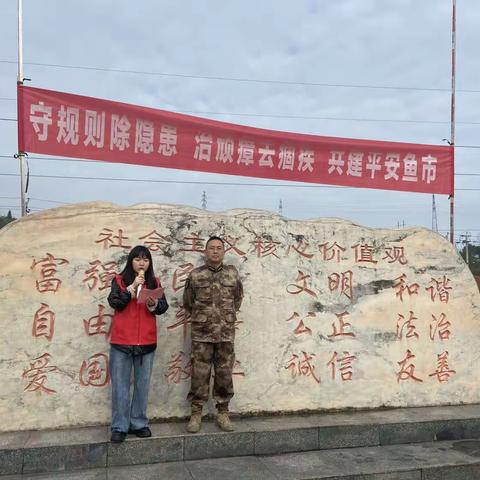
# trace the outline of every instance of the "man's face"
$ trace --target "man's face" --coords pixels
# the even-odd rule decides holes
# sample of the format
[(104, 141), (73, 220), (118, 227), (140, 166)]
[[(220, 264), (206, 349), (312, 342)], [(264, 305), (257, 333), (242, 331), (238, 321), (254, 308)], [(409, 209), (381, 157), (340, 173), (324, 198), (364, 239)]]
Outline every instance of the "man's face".
[(213, 265), (220, 265), (222, 262), (225, 254), (223, 242), (219, 240), (211, 240), (208, 244), (205, 252), (207, 261)]

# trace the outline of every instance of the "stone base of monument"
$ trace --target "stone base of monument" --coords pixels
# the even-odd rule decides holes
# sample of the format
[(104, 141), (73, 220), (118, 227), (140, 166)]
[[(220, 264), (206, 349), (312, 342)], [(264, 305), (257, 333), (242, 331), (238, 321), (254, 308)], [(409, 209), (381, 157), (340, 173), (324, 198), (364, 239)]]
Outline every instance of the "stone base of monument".
[(212, 420), (206, 420), (199, 434), (186, 434), (184, 423), (152, 423), (152, 438), (144, 439), (129, 436), (122, 445), (110, 444), (108, 427), (92, 427), (63, 430), (0, 433), (0, 469), (1, 479), (119, 479), (224, 479), (270, 479), (427, 480), (480, 479), (480, 405), (433, 407), (339, 413), (239, 418), (235, 419), (237, 430), (233, 433), (220, 432)]

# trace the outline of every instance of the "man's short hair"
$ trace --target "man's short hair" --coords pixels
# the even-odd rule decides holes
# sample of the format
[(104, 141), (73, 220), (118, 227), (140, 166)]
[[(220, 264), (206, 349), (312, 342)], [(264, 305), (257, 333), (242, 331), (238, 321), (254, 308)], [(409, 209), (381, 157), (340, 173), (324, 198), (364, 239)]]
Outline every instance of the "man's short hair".
[(217, 236), (212, 236), (207, 240), (205, 248), (207, 248), (209, 243), (214, 240), (220, 241), (222, 243), (223, 247), (225, 247), (225, 243), (223, 239)]

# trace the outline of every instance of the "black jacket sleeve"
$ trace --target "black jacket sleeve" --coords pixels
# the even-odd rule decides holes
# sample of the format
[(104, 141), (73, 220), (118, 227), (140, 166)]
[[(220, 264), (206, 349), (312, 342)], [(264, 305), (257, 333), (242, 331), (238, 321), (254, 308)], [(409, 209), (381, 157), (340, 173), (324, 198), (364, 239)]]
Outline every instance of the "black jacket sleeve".
[(112, 279), (111, 291), (108, 297), (108, 302), (111, 307), (117, 311), (121, 311), (126, 308), (131, 299), (131, 294), (127, 291), (122, 291), (115, 278)]
[(168, 310), (169, 306), (167, 301), (165, 295), (164, 296), (158, 299), (157, 305), (153, 313), (156, 315), (160, 315), (164, 313)]

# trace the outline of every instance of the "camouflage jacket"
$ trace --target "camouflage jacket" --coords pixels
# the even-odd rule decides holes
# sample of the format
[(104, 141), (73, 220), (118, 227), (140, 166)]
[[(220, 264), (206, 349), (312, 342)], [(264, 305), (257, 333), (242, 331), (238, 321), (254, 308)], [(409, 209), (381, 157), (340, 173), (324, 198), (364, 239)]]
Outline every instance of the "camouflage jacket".
[(183, 297), (184, 309), (191, 314), (191, 335), (193, 341), (218, 343), (228, 341), (234, 342), (236, 314), (240, 307), (243, 297), (243, 287), (237, 270), (234, 266), (221, 264), (217, 269), (209, 265), (205, 265), (192, 270), (186, 282)]

